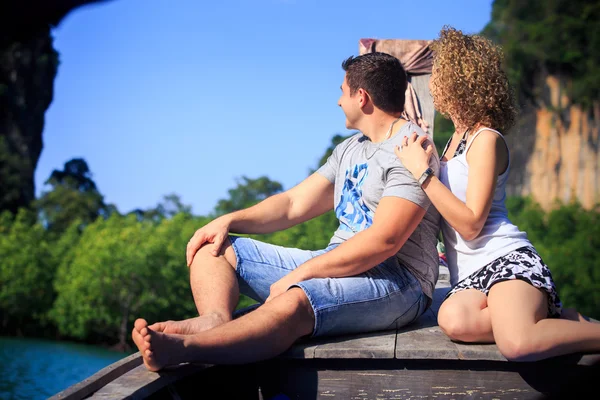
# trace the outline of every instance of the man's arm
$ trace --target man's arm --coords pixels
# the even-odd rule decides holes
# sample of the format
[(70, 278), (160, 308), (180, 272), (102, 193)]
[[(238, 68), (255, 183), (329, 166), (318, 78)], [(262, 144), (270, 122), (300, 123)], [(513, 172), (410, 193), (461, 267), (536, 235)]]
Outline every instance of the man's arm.
[(276, 194), (249, 208), (231, 213), (224, 216), (229, 222), (230, 231), (236, 233), (266, 234), (286, 229), (311, 219), (333, 209), (334, 199), (334, 184), (318, 173), (314, 173), (296, 186), (282, 193)]
[(377, 265), (398, 252), (414, 231), (426, 213), (425, 209), (410, 201), (399, 197), (388, 196), (382, 198), (375, 212), (373, 223), (370, 227), (358, 233), (331, 251), (311, 259), (274, 284), (270, 297), (274, 297), (286, 290), (290, 285), (313, 278), (327, 278), (353, 276), (366, 271)]
[(295, 187), (285, 192), (272, 196), (249, 208), (224, 215), (214, 220), (196, 231), (188, 243), (186, 250), (186, 263), (190, 266), (197, 251), (206, 243), (214, 244), (211, 253), (215, 256), (219, 254), (221, 247), (229, 232), (263, 234), (285, 229), (320, 215), (332, 209), (334, 200), (334, 184), (328, 179), (318, 173), (314, 173)]

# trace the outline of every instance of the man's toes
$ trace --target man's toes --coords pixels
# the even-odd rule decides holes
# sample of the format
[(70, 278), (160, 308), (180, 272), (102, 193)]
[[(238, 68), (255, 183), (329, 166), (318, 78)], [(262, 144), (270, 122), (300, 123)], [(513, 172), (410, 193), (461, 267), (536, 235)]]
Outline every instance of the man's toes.
[(145, 350), (147, 350), (151, 348), (151, 343), (146, 341), (140, 336), (136, 342), (136, 344), (139, 350), (143, 354)]
[(132, 339), (137, 343), (141, 337), (141, 336), (138, 331), (134, 328), (133, 330), (132, 328)]
[(167, 322), (158, 322), (148, 326), (148, 328), (154, 331), (159, 332), (163, 332), (165, 329), (167, 324), (165, 323)]
[(146, 320), (140, 318), (135, 321), (134, 326), (136, 330), (140, 331), (148, 325)]
[(150, 343), (145, 341), (144, 339), (137, 330), (133, 329), (132, 334), (132, 338), (134, 342), (140, 351), (145, 350), (143, 349), (149, 348), (150, 344)]

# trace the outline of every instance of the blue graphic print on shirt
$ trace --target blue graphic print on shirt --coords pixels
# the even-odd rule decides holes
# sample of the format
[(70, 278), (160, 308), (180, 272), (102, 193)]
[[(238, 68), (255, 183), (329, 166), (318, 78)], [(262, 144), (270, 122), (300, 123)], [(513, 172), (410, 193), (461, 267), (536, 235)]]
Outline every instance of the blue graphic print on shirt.
[(348, 231), (359, 232), (369, 227), (372, 223), (373, 213), (364, 203), (362, 196), (362, 187), (368, 174), (367, 163), (348, 168), (345, 173), (345, 180), (339, 202), (335, 209), (336, 216), (340, 222), (340, 229)]

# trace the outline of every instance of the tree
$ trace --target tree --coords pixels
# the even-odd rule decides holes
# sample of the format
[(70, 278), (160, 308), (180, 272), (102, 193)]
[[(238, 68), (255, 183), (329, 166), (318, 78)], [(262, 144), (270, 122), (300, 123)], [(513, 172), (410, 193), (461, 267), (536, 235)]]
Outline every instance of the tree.
[[(334, 135), (331, 140), (329, 147), (325, 151), (324, 155), (320, 159), (318, 163), (317, 169), (319, 168), (327, 162), (327, 160), (331, 155), (336, 146), (343, 142), (345, 140), (359, 132), (354, 132), (349, 135), (344, 136), (339, 134)], [(317, 171), (316, 170), (311, 170), (311, 174)]]
[(332, 236), (339, 225), (339, 221), (332, 210), (320, 216), (285, 230), (266, 235), (253, 235), (256, 239), (281, 246), (298, 248), (308, 250), (318, 250), (327, 247)]
[(496, 0), (493, 5), (491, 22), (484, 28), (482, 33), (503, 46), (510, 80), (526, 98), (534, 100), (537, 96), (535, 89), (536, 78), (542, 73), (546, 72), (557, 76), (570, 78), (572, 83), (567, 89), (570, 99), (575, 103), (589, 106), (600, 97), (600, 3), (596, 1), (582, 0)]
[(79, 339), (117, 343), (118, 348), (126, 348), (133, 322), (136, 317), (142, 316), (150, 321), (189, 318), (197, 314), (189, 286), (189, 273), (185, 263), (185, 245), (195, 230), (207, 222), (205, 218), (193, 218), (188, 214), (180, 213), (157, 224), (152, 221), (138, 221), (134, 215), (122, 216), (115, 214), (105, 220), (99, 219), (86, 227), (74, 252), (64, 258), (58, 269), (55, 284), (58, 295), (50, 315), (57, 325), (60, 334)]
[(52, 186), (50, 190), (43, 192), (41, 197), (35, 202), (35, 206), (39, 210), (41, 219), (49, 231), (56, 234), (62, 233), (70, 226), (73, 221), (79, 220), (83, 227), (92, 222), (100, 216), (107, 217), (110, 210), (114, 210), (114, 206), (107, 206), (104, 202), (103, 196), (98, 191), (87, 163), (82, 159), (73, 159), (64, 164), (64, 170), (54, 170), (45, 184)]
[(110, 341), (119, 338), (120, 345), (124, 346), (126, 337), (122, 325), (128, 326), (132, 312), (137, 312), (145, 305), (154, 298), (159, 284), (158, 275), (153, 264), (147, 265), (148, 243), (152, 236), (152, 225), (147, 223), (139, 223), (132, 217), (125, 218), (115, 215), (106, 220), (99, 219), (86, 227), (80, 239), (79, 244), (72, 257), (64, 260), (58, 268), (55, 286), (58, 296), (51, 312), (51, 317), (56, 323), (61, 334), (81, 339), (93, 337), (97, 340)]
[(136, 209), (127, 214), (134, 214), (139, 221), (148, 220), (158, 222), (162, 221), (164, 219), (169, 219), (180, 213), (191, 215), (191, 206), (183, 204), (179, 195), (174, 193), (164, 196), (162, 201), (154, 208), (144, 210), (140, 209)]
[(556, 208), (548, 213), (544, 213), (540, 206), (534, 203), (528, 198), (509, 198), (506, 203), (511, 220), (523, 231), (527, 232), (528, 238), (536, 248), (551, 271), (563, 304), (568, 307), (574, 307), (584, 314), (597, 319), (600, 318), (600, 252), (600, 210), (584, 210), (578, 202), (565, 205), (557, 204)]
[(279, 193), (283, 190), (283, 186), (278, 182), (270, 180), (268, 177), (264, 176), (254, 179), (244, 176), (236, 180), (237, 186), (228, 190), (229, 198), (219, 200), (214, 210), (215, 217), (249, 207), (275, 194)]
[(599, 210), (584, 210), (579, 203), (571, 203), (555, 209), (548, 214), (547, 219), (545, 241), (543, 250), (546, 263), (550, 266), (562, 301), (566, 306), (575, 307), (584, 314), (596, 318), (600, 318), (600, 215)]
[(45, 314), (52, 304), (54, 297), (52, 283), (56, 269), (51, 254), (51, 249), (46, 237), (46, 233), (42, 225), (36, 222), (35, 214), (22, 208), (15, 217), (7, 211), (0, 215), (0, 314), (2, 318), (0, 331), (21, 334), (31, 332), (36, 326), (39, 334), (40, 328), (44, 327), (46, 323)]
[(144, 310), (158, 321), (183, 319), (198, 316), (191, 290), (189, 279), (189, 270), (186, 264), (185, 255), (187, 243), (196, 230), (207, 224), (211, 219), (203, 217), (192, 217), (189, 213), (181, 212), (168, 219), (164, 219), (156, 226), (150, 246), (149, 258), (151, 262), (157, 264), (156, 269), (160, 271), (160, 280), (164, 285), (155, 301)]

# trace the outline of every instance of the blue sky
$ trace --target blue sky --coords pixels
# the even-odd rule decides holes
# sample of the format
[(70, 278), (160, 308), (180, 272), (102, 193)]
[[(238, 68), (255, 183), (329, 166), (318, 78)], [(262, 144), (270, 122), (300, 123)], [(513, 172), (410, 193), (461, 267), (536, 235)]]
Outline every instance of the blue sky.
[(71, 13), (53, 32), (60, 59), (54, 99), (47, 113), (43, 136), (44, 146), (35, 176), (38, 196), (53, 169), (60, 168), (71, 158), (82, 157), (87, 161), (100, 192), (122, 212), (155, 206), (165, 194), (176, 193), (200, 215), (207, 215), (242, 175), (254, 178), (265, 175), (289, 188), (300, 182), (316, 164), (336, 133), (346, 134), (343, 114), (337, 103), (344, 74), (340, 66), (345, 57), (358, 54), (358, 41), (362, 38), (395, 39), (434, 39), (443, 25), (448, 24), (469, 33), (479, 32), (490, 19), (492, 0), (359, 1), (355, 0), (223, 0), (216, 2), (192, 0), (114, 0), (106, 3), (81, 8)]

